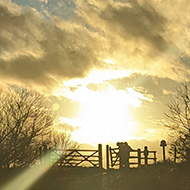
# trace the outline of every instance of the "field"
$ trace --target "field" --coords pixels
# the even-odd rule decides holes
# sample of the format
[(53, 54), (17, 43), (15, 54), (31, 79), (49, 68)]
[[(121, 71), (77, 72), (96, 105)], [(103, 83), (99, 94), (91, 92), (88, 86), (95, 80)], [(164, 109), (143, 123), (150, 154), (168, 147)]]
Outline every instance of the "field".
[[(28, 188), (22, 190), (150, 190), (189, 190), (190, 188), (190, 165), (184, 164), (180, 164), (176, 165), (166, 163), (168, 164), (158, 164), (151, 166), (138, 168), (138, 169), (112, 170), (107, 171), (96, 168), (81, 168), (83, 167), (75, 168), (52, 168), (49, 170), (31, 186)], [(0, 189), (4, 190), (4, 185), (12, 181), (17, 176), (23, 173), (24, 169), (1, 169), (0, 172)], [(30, 176), (24, 176), (23, 183), (28, 180), (29, 180)], [(20, 186), (14, 188), (20, 190)]]

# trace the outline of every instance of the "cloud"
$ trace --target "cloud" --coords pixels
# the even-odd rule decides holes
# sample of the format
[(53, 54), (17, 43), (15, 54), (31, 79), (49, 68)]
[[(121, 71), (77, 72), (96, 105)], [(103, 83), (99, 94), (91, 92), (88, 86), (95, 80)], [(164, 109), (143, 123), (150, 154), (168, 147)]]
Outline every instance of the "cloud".
[(167, 18), (165, 17), (159, 12), (156, 9), (152, 4), (144, 2), (140, 2), (136, 0), (130, 0), (124, 3), (119, 2), (115, 2), (110, 0), (103, 3), (99, 1), (81, 1), (84, 3), (78, 2), (78, 15), (84, 19), (84, 22), (102, 32), (106, 37), (110, 39), (110, 45), (116, 43), (120, 44), (121, 50), (123, 45), (126, 49), (126, 53), (130, 47), (136, 54), (138, 49), (141, 51), (145, 51), (152, 54), (156, 52), (157, 54), (167, 50), (170, 40), (165, 38), (165, 31), (167, 24)]
[[(180, 84), (179, 82), (166, 78), (152, 77), (154, 76), (148, 75), (134, 74), (129, 77), (126, 77), (121, 79), (117, 79), (109, 81), (116, 89), (121, 90), (128, 88), (132, 88), (136, 91), (141, 93), (144, 97), (148, 97), (151, 101), (142, 100), (142, 102), (141, 106), (135, 109), (131, 109), (130, 112), (131, 112), (133, 116), (135, 121), (139, 123), (140, 127), (139, 131), (142, 127), (142, 130), (141, 135), (146, 134), (146, 131), (142, 131), (148, 129), (163, 129), (163, 125), (160, 121), (165, 117), (164, 113), (167, 109), (167, 105), (170, 101), (173, 94), (175, 94), (175, 90)], [(157, 138), (160, 138), (159, 134)]]
[(34, 9), (27, 7), (22, 8), (13, 3), (9, 2), (7, 4), (0, 2), (0, 26), (1, 30), (0, 35), (0, 73), (2, 78), (10, 78), (25, 81), (32, 81), (38, 83), (42, 83), (56, 82), (60, 79), (68, 79), (78, 77), (84, 77), (97, 61), (95, 56), (93, 50), (82, 43), (81, 31), (74, 31), (71, 33), (67, 31), (67, 28), (61, 28), (57, 26), (55, 21), (47, 20), (44, 19), (39, 12)]
[[(186, 65), (181, 61), (181, 57), (189, 56), (189, 37), (190, 33), (188, 29), (190, 20), (188, 11), (190, 6), (188, 5), (187, 0), (183, 0), (180, 4), (177, 0), (173, 2), (169, 1), (143, 1), (139, 0), (117, 1), (110, 0), (105, 2), (99, 1), (94, 1), (82, 0), (77, 2), (77, 13), (81, 19), (90, 29), (95, 31), (104, 38), (103, 45), (104, 54), (109, 58), (117, 60), (117, 66), (143, 74), (148, 74), (159, 77), (167, 77), (174, 80), (181, 81), (188, 80), (190, 72), (186, 69)], [(185, 7), (185, 12), (182, 11)]]
[[(85, 78), (93, 69), (122, 70), (127, 70), (131, 73), (138, 73), (180, 81), (187, 80), (190, 75), (190, 71), (187, 69), (188, 65), (190, 51), (188, 50), (190, 33), (188, 29), (189, 25), (190, 17), (188, 13), (189, 7), (186, 0), (179, 4), (177, 0), (173, 1), (147, 1), (133, 0), (124, 1), (76, 0), (71, 3), (56, 1), (56, 3), (50, 2), (43, 6), (44, 10), (36, 9), (24, 6), (19, 6), (14, 2), (0, 0), (0, 25), (1, 29), (0, 34), (0, 74), (2, 79), (16, 80), (22, 82), (30, 84), (55, 85), (61, 81), (76, 78)], [(60, 14), (53, 15), (67, 8), (68, 7), (69, 11), (65, 17)], [(112, 60), (116, 61), (111, 65), (102, 62), (105, 60)], [(47, 16), (43, 16), (45, 11)], [(187, 7), (187, 10), (182, 8)]]
[(161, 15), (149, 4), (145, 3), (146, 4), (141, 4), (136, 0), (131, 0), (133, 1), (128, 1), (128, 4), (124, 6), (112, 6), (110, 5), (106, 7), (106, 9), (101, 12), (100, 17), (104, 19), (106, 22), (110, 30), (112, 29), (110, 28), (116, 28), (120, 36), (121, 36), (127, 41), (132, 38), (135, 40), (134, 37), (138, 40), (143, 39), (146, 41), (156, 49), (160, 51), (165, 51), (167, 48), (167, 42), (162, 35), (163, 32), (164, 34), (165, 26), (167, 23), (167, 19)]

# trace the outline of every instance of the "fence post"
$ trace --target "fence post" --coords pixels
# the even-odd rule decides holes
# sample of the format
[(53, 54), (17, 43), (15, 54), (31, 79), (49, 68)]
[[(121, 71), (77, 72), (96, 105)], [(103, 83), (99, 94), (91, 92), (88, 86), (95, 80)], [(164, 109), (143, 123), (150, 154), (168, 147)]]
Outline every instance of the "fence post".
[(174, 163), (176, 163), (177, 153), (177, 148), (175, 146), (174, 151)]
[(154, 151), (154, 164), (156, 164), (156, 159), (157, 161), (156, 155), (156, 151)]
[(109, 150), (110, 154), (111, 166), (112, 167), (113, 167), (113, 163), (112, 150), (110, 146)]
[(98, 145), (99, 159), (99, 168), (102, 168), (102, 144), (100, 144)]
[(142, 166), (141, 165), (141, 149), (137, 149), (138, 159), (138, 167)]
[(109, 170), (109, 145), (106, 145), (106, 160), (107, 170)]
[(144, 153), (145, 165), (148, 165), (148, 153), (149, 155), (148, 147), (146, 145), (144, 148)]

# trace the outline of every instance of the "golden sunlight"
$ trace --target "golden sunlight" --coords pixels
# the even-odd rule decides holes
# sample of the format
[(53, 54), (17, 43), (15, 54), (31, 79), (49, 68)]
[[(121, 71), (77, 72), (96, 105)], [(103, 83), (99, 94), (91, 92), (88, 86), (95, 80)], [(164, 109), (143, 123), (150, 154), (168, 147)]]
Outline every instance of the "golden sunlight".
[(86, 78), (81, 79), (81, 78), (69, 80), (68, 81), (64, 81), (58, 88), (54, 89), (53, 93), (55, 96), (59, 96), (63, 93), (65, 93), (65, 87), (76, 87), (79, 85), (86, 86), (91, 83), (99, 84), (107, 80), (117, 79), (125, 77), (129, 77), (132, 73), (132, 71), (128, 70), (101, 70), (93, 69)]
[(74, 91), (72, 91), (67, 88), (67, 90), (62, 90), (64, 96), (72, 98), (72, 100), (80, 102), (80, 111), (77, 117), (73, 119), (63, 118), (63, 116), (60, 120), (61, 123), (67, 123), (77, 128), (72, 135), (73, 140), (75, 140), (81, 143), (91, 143), (89, 144), (98, 143), (104, 143), (122, 141), (127, 141), (131, 139), (135, 139), (138, 133), (138, 124), (134, 120), (129, 110), (130, 106), (134, 108), (141, 106), (141, 100), (147, 98), (139, 92), (138, 92), (131, 88), (127, 88), (126, 90), (119, 90), (115, 89), (112, 85), (108, 85), (104, 90), (96, 90), (98, 91), (88, 89), (87, 86), (80, 86)]
[[(115, 142), (121, 140), (128, 140), (134, 137), (137, 127), (136, 123), (133, 120), (129, 112), (130, 99), (122, 92), (117, 92), (112, 89), (107, 90), (109, 91), (99, 92), (95, 92), (86, 96), (84, 101), (81, 102), (81, 108), (79, 116), (76, 119), (79, 124), (82, 127), (74, 133), (74, 137), (77, 141), (82, 142), (95, 143), (102, 142), (100, 143)], [(138, 105), (138, 99), (136, 103), (132, 100), (135, 106)]]
[(103, 61), (108, 64), (115, 64), (116, 61), (113, 59), (104, 59)]

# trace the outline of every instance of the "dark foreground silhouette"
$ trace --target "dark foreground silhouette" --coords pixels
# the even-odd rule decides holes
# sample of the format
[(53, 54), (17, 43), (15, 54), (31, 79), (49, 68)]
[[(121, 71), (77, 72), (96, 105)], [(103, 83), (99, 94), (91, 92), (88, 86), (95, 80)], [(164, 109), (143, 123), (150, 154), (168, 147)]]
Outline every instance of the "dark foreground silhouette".
[[(150, 166), (138, 168), (139, 169), (108, 170), (110, 171), (102, 170), (95, 168), (84, 168), (80, 167), (76, 168), (52, 168), (48, 171), (37, 181), (29, 188), (26, 190), (90, 190), (142, 190), (190, 190), (190, 164), (173, 164), (167, 163), (163, 164), (158, 164)], [(11, 182), (17, 176), (22, 173), (24, 169), (0, 169), (0, 190), (7, 183)], [(25, 176), (27, 177), (23, 180), (29, 180), (29, 176)], [(17, 187), (14, 188), (17, 190)]]

